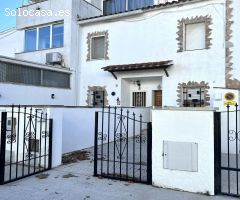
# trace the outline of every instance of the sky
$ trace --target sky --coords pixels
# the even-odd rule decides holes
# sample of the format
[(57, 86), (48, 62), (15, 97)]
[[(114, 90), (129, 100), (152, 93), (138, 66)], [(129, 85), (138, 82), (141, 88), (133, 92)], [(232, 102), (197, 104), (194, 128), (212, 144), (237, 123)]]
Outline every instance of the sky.
[(14, 27), (15, 25), (16, 18), (11, 16), (5, 16), (5, 9), (7, 8), (11, 8), (9, 9), (13, 10), (22, 5), (23, 5), (23, 3), (27, 1), (23, 0), (0, 0), (0, 31), (1, 31)]

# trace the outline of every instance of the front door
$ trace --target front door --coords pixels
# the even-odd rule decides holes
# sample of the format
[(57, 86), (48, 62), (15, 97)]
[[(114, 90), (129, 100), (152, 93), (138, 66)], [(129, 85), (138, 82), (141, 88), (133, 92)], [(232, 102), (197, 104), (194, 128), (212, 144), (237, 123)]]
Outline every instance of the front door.
[(161, 107), (162, 107), (162, 90), (158, 90), (154, 91), (154, 106)]

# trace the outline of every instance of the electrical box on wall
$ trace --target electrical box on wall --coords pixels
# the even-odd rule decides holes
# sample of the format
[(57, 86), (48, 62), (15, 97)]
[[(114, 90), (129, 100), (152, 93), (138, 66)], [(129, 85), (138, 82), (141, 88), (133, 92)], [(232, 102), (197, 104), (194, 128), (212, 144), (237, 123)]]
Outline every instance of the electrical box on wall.
[(163, 141), (163, 155), (164, 169), (177, 170), (184, 171), (197, 172), (198, 170), (198, 145), (197, 143), (183, 142)]

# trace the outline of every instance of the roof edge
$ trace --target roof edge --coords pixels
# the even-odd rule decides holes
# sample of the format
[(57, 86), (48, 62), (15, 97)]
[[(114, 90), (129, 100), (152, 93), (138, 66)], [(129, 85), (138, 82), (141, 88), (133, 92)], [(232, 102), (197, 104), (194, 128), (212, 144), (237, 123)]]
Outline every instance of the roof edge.
[(87, 18), (78, 20), (78, 24), (83, 26), (86, 25), (104, 21), (107, 21), (119, 18), (122, 18), (130, 16), (138, 15), (144, 13), (158, 10), (165, 9), (182, 6), (185, 5), (197, 3), (201, 3), (209, 1), (214, 1), (212, 0), (178, 0), (180, 1), (175, 1), (164, 3), (159, 4), (143, 8), (131, 11), (127, 11), (125, 12), (107, 15), (102, 15), (94, 17)]

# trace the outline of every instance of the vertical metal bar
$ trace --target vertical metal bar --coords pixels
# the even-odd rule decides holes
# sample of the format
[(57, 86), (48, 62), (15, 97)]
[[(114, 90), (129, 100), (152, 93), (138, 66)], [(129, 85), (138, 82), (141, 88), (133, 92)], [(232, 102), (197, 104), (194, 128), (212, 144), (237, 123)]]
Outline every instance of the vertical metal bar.
[(123, 118), (122, 114), (123, 110), (121, 107), (120, 118), (120, 178), (122, 175), (122, 137), (123, 139), (122, 130)]
[(200, 87), (200, 107), (202, 107), (202, 91)]
[(28, 140), (28, 174), (30, 174), (30, 166), (31, 162), (30, 164), (31, 158), (31, 146), (32, 132), (32, 106), (30, 109), (29, 127), (29, 133), (28, 137), (29, 135)]
[(129, 135), (129, 110), (127, 110), (127, 125), (126, 130), (127, 128), (126, 133), (126, 138), (127, 136), (126, 141), (126, 175), (128, 178), (128, 161), (129, 163), (128, 158), (129, 151), (128, 153), (129, 149), (128, 144), (129, 143), (128, 139)]
[(95, 134), (94, 139), (95, 137), (94, 142), (94, 176), (97, 176), (97, 172), (98, 168), (97, 169), (98, 154), (98, 112), (95, 112)]
[(34, 174), (36, 171), (36, 149), (37, 151), (36, 147), (37, 143), (36, 144), (37, 138), (37, 109), (35, 109), (35, 117), (34, 115), (35, 119), (35, 121), (34, 134), (35, 132), (34, 137)]
[(221, 113), (219, 112), (214, 112), (214, 170), (215, 168), (214, 172), (215, 180), (214, 179), (215, 187), (215, 193), (216, 195), (221, 193), (221, 186), (222, 188), (221, 179)]
[(96, 107), (96, 97), (95, 99), (96, 95), (96, 91), (94, 91), (93, 94), (93, 107)]
[(136, 118), (135, 120), (136, 116), (136, 115), (133, 111), (133, 179), (135, 179), (135, 133), (136, 127), (135, 129), (136, 122)]
[(116, 127), (116, 112), (117, 108), (115, 106), (114, 111), (114, 177), (116, 173), (116, 167), (115, 169), (116, 165), (116, 157), (115, 159), (116, 155), (116, 130), (117, 132)]
[(6, 146), (6, 142), (7, 126), (6, 128), (7, 120), (7, 112), (2, 112), (1, 117), (1, 137), (0, 154), (0, 184), (4, 184), (5, 178), (5, 156)]
[(103, 91), (103, 107), (105, 107), (105, 91)]
[(101, 134), (101, 176), (103, 173), (103, 160), (104, 156), (103, 145), (104, 136), (103, 138), (104, 132), (104, 107), (103, 105), (102, 115), (102, 119)]
[(109, 176), (109, 153), (110, 155), (109, 150), (110, 136), (110, 120), (111, 122), (110, 117), (110, 109), (111, 109), (109, 105), (108, 112), (108, 140), (107, 149), (108, 147), (107, 153), (108, 157), (107, 161), (108, 159), (107, 164), (107, 173)]
[(52, 141), (53, 135), (53, 119), (49, 119), (49, 145), (48, 160), (48, 169), (51, 169), (52, 167), (52, 143), (53, 139)]
[(39, 170), (41, 170), (41, 165), (42, 153), (41, 155), (42, 149), (42, 128), (43, 116), (43, 112), (41, 112), (40, 123), (40, 131), (39, 136), (40, 134), (39, 143)]
[[(230, 150), (230, 144), (229, 143), (230, 135), (229, 131), (230, 133), (229, 126), (229, 107), (231, 106), (227, 105), (227, 123), (228, 137), (228, 148), (227, 146), (228, 150), (228, 162), (227, 160), (228, 164), (228, 169), (230, 166), (230, 154), (229, 156)], [(230, 194), (230, 170), (228, 170), (228, 194)]]
[(236, 112), (235, 110), (236, 118), (235, 116), (236, 120), (236, 170), (237, 168), (236, 172), (236, 176), (237, 188), (237, 195), (239, 195), (239, 187), (238, 178), (239, 180), (238, 171), (238, 104), (235, 105)]
[(26, 134), (26, 107), (24, 107), (24, 120), (23, 135), (23, 155), (22, 170), (22, 176), (24, 176), (25, 172), (25, 148)]
[(16, 179), (18, 176), (18, 163), (19, 157), (18, 159), (19, 155), (19, 137), (20, 123), (20, 104), (18, 107), (18, 112), (17, 121), (18, 125), (17, 130), (17, 138), (16, 136), (17, 144), (17, 152), (16, 155), (17, 153), (16, 160)]
[(152, 124), (150, 121), (147, 125), (147, 183), (151, 185), (152, 183)]
[(10, 138), (10, 167), (9, 176), (9, 180), (13, 179), (12, 178), (12, 156), (13, 146), (14, 132), (13, 127), (14, 129), (13, 124), (14, 126), (14, 105), (12, 105), (12, 110), (11, 115), (12, 113), (11, 120), (11, 128), (10, 135), (11, 133)]
[(142, 179), (142, 116), (140, 113), (140, 182)]
[(44, 149), (44, 169), (46, 169), (46, 155), (47, 141), (47, 124), (48, 120), (47, 116), (47, 112), (46, 111), (45, 118), (45, 134)]

